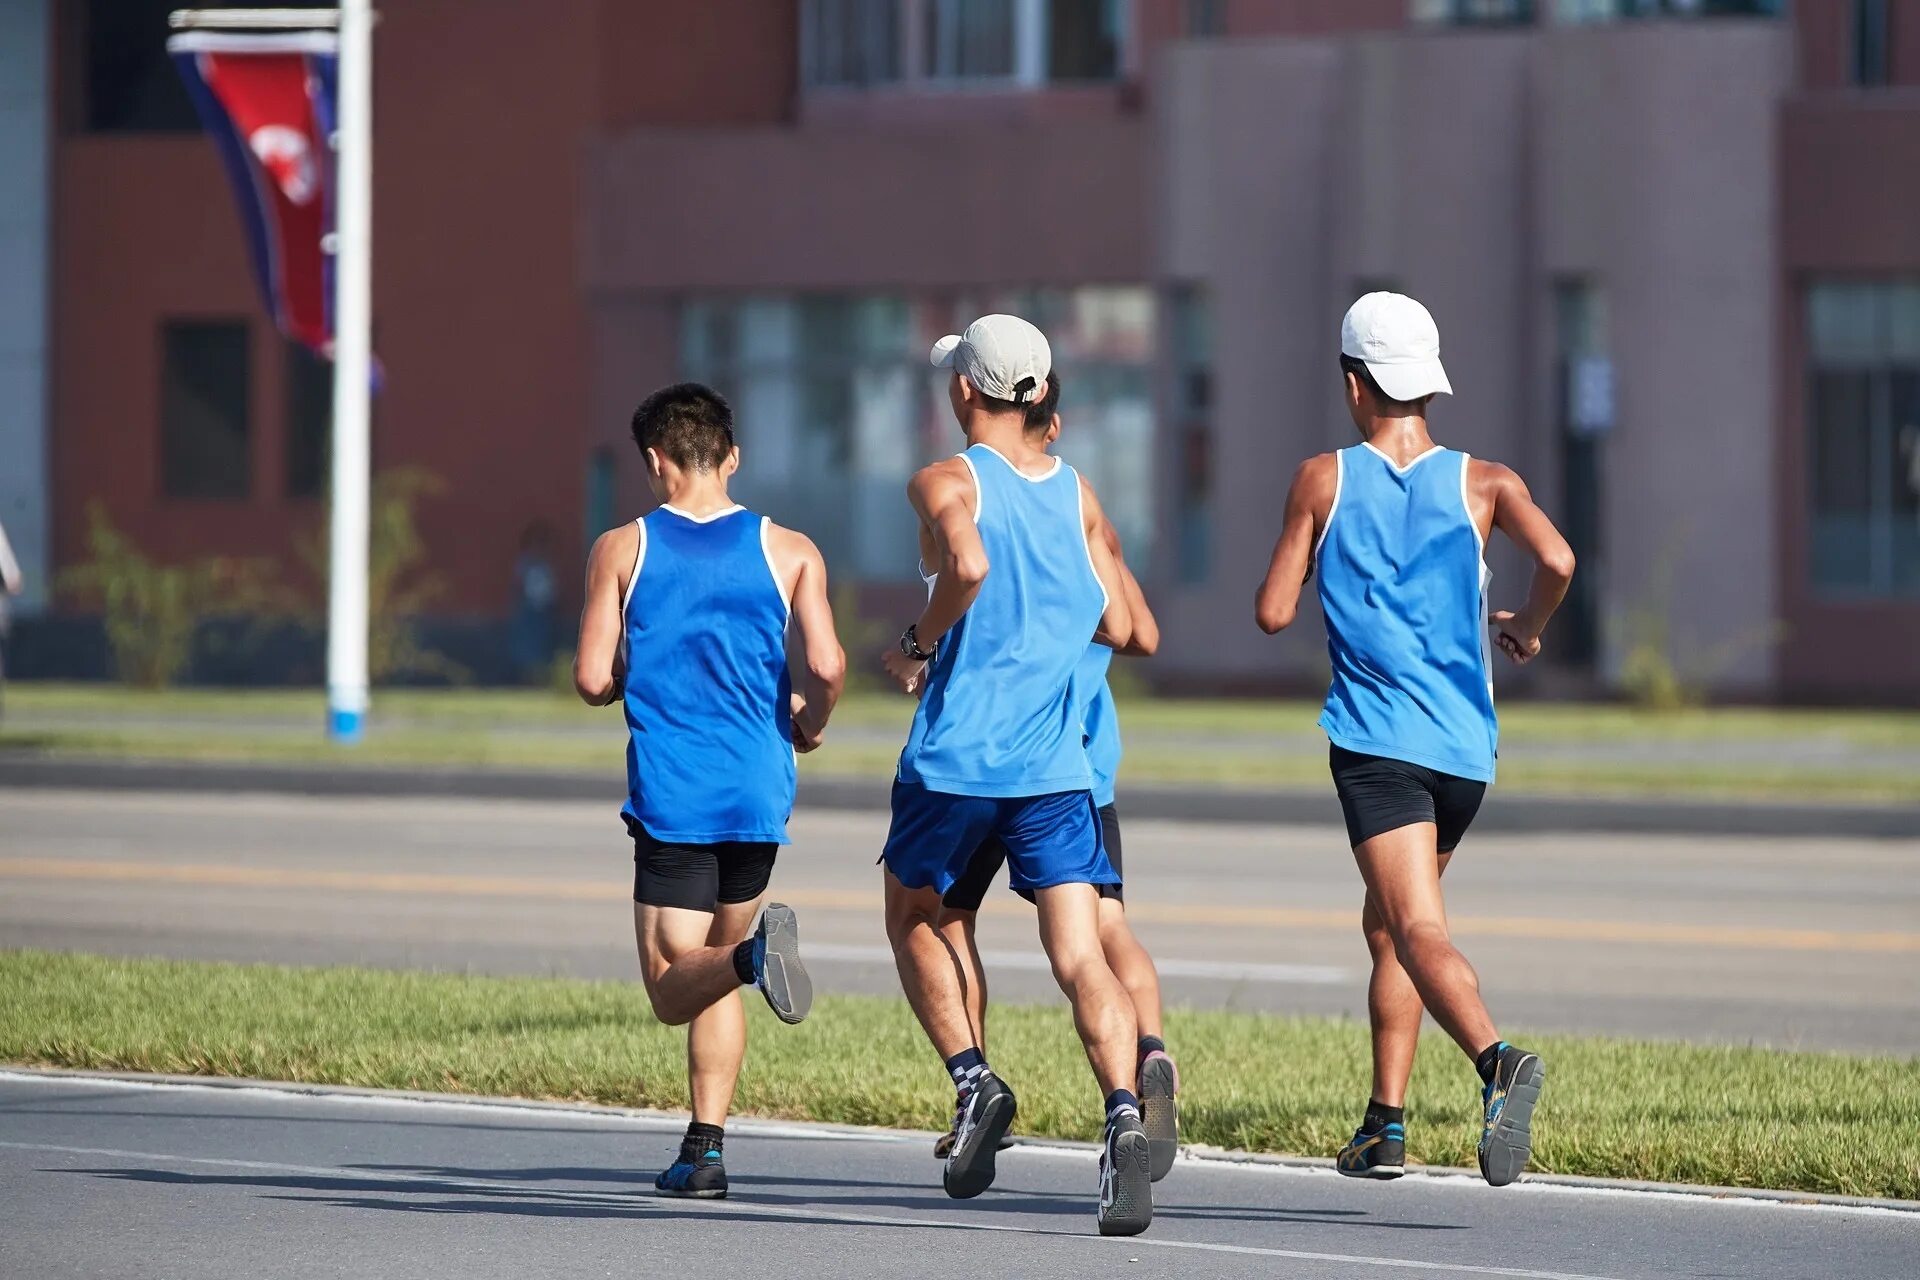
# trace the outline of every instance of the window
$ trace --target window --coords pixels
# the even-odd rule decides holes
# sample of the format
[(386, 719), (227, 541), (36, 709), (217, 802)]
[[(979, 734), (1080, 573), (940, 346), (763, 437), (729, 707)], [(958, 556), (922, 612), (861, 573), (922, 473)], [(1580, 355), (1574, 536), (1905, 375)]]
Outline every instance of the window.
[(1410, 12), (1415, 23), (1429, 25), (1507, 25), (1530, 23), (1534, 16), (1534, 0), (1413, 0)]
[(1226, 34), (1226, 0), (1185, 0), (1185, 35), (1191, 38), (1219, 37)]
[(1809, 479), (1812, 512), (1810, 562), (1813, 586), (1834, 595), (1920, 596), (1920, 281), (1817, 284), (1808, 291), (1809, 358)]
[(1560, 282), (1555, 289), (1557, 404), (1560, 469), (1560, 525), (1584, 571), (1576, 576), (1554, 626), (1561, 637), (1556, 654), (1573, 665), (1591, 665), (1598, 656), (1601, 611), (1597, 588), (1603, 576), (1598, 567), (1605, 548), (1602, 533), (1603, 443), (1614, 421), (1614, 377), (1609, 351), (1606, 297), (1592, 281), (1575, 279)]
[(836, 572), (865, 581), (913, 581), (917, 558), (916, 526), (902, 490), (912, 470), (961, 447), (946, 395), (946, 375), (926, 364), (933, 341), (991, 310), (1026, 315), (1048, 332), (1064, 382), (1062, 454), (1092, 479), (1131, 554), (1145, 556), (1151, 544), (1152, 418), (1149, 391), (1152, 344), (1152, 295), (1140, 288), (1090, 288), (984, 295), (970, 298), (835, 294), (689, 298), (679, 308), (682, 376), (709, 382), (728, 396), (734, 406), (743, 464), (733, 487), (741, 501), (811, 535)]
[(1853, 0), (1851, 76), (1853, 84), (1864, 87), (1881, 87), (1890, 83), (1889, 66), (1891, 7), (1889, 0)]
[(613, 448), (602, 446), (594, 449), (589, 453), (585, 489), (585, 545), (590, 546), (604, 532), (614, 527), (617, 519), (617, 462)]
[(1210, 302), (1201, 286), (1183, 285), (1173, 288), (1169, 298), (1169, 340), (1173, 386), (1168, 400), (1177, 447), (1175, 458), (1178, 476), (1175, 498), (1176, 576), (1183, 585), (1204, 584), (1210, 576), (1212, 543), (1213, 389), (1213, 349)]
[(329, 480), (333, 366), (299, 342), (285, 341), (284, 379), (286, 436), (286, 494), (294, 498), (312, 498), (324, 495)]
[(250, 461), (248, 416), (249, 390), (249, 331), (246, 321), (175, 321), (162, 324), (163, 372), (161, 416), (162, 491), (166, 497), (192, 499), (244, 499), (249, 493)]
[[(80, 4), (60, 7), (79, 28), (71, 44), (82, 60), (74, 79), (82, 91), (80, 127), (93, 132), (198, 132), (200, 122), (166, 50), (169, 12), (182, 6), (179, 0), (87, 0)], [(281, 0), (280, 8), (330, 7), (333, 0)], [(199, 4), (203, 8), (234, 7), (231, 0)]]
[(1568, 25), (1611, 22), (1623, 19), (1661, 17), (1778, 16), (1782, 10), (1781, 0), (1552, 0), (1551, 9), (1555, 21)]
[(1046, 83), (1107, 82), (1120, 76), (1131, 13), (1131, 0), (802, 0), (802, 81), (808, 88), (855, 88), (891, 84), (933, 87), (967, 84), (1033, 88)]

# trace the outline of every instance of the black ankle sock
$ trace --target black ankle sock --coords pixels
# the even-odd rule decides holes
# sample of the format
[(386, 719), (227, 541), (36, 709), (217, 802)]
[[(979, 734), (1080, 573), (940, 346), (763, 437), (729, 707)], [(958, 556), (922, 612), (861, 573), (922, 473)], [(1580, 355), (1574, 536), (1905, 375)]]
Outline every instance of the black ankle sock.
[(737, 978), (742, 985), (754, 985), (756, 981), (753, 964), (754, 938), (748, 938), (737, 945), (734, 949), (732, 959), (733, 967)]
[(724, 1147), (724, 1126), (695, 1121), (689, 1124), (683, 1142), (683, 1149), (693, 1151), (697, 1154), (709, 1151), (721, 1151)]
[(1496, 1041), (1478, 1054), (1475, 1060), (1475, 1067), (1483, 1083), (1491, 1083), (1500, 1053), (1508, 1044), (1504, 1041)]
[(1143, 1059), (1153, 1052), (1165, 1052), (1165, 1044), (1160, 1037), (1143, 1035), (1138, 1037), (1137, 1046), (1138, 1056)]
[(1362, 1132), (1370, 1134), (1375, 1133), (1391, 1123), (1404, 1124), (1404, 1107), (1386, 1105), (1370, 1099), (1363, 1121)]
[(1119, 1112), (1130, 1109), (1138, 1113), (1139, 1105), (1137, 1096), (1131, 1090), (1119, 1089), (1108, 1095), (1105, 1101), (1107, 1122), (1111, 1123)]

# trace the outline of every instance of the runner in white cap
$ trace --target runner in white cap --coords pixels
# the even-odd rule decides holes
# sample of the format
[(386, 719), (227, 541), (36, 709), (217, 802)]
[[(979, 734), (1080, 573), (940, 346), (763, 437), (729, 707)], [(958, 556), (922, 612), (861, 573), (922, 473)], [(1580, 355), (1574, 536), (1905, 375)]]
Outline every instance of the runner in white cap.
[(1496, 527), (1533, 558), (1536, 568), (1524, 608), (1490, 615), (1496, 643), (1517, 664), (1531, 660), (1574, 572), (1572, 552), (1513, 470), (1435, 445), (1427, 430), (1426, 406), (1434, 395), (1451, 392), (1432, 315), (1415, 299), (1373, 292), (1353, 304), (1342, 327), (1341, 361), (1348, 407), (1363, 443), (1301, 464), (1287, 498), (1283, 528), (1256, 601), (1256, 620), (1269, 635), (1292, 624), (1302, 586), (1316, 564), (1333, 677), (1320, 722), (1331, 742), (1331, 767), (1353, 851), (1367, 888), (1361, 923), (1374, 961), (1368, 1004), (1373, 1037), (1373, 1091), (1362, 1127), (1336, 1161), (1341, 1174), (1392, 1179), (1404, 1172), (1404, 1099), (1424, 1007), (1474, 1061), (1483, 1083), (1483, 1128), (1478, 1153), (1482, 1175), (1494, 1186), (1514, 1181), (1530, 1157), (1530, 1119), (1545, 1076), (1540, 1058), (1501, 1039), (1480, 997), (1477, 974), (1450, 940), (1439, 879), (1494, 777), (1497, 735), (1487, 631), (1485, 543)]

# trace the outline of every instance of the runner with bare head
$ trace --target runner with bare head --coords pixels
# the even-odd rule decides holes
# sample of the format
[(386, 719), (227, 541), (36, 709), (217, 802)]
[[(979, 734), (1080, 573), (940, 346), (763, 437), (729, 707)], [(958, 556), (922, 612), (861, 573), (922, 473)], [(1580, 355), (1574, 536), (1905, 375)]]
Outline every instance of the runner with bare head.
[[(1531, 1117), (1545, 1076), (1539, 1057), (1502, 1040), (1482, 1001), (1476, 972), (1450, 940), (1439, 880), (1494, 778), (1497, 740), (1488, 635), (1514, 663), (1527, 663), (1540, 651), (1543, 629), (1566, 593), (1574, 568), (1572, 552), (1515, 472), (1433, 443), (1425, 415), (1432, 396), (1453, 391), (1439, 357), (1438, 329), (1425, 307), (1401, 294), (1372, 293), (1353, 304), (1342, 327), (1341, 358), (1347, 404), (1362, 443), (1303, 462), (1287, 496), (1283, 528), (1256, 600), (1256, 621), (1270, 635), (1292, 624), (1303, 584), (1316, 568), (1334, 678), (1319, 722), (1330, 738), (1331, 768), (1366, 893), (1361, 922), (1374, 961), (1368, 1004), (1373, 1037), (1373, 1092), (1362, 1126), (1336, 1163), (1348, 1176), (1394, 1178), (1404, 1171), (1403, 1105), (1424, 1007), (1473, 1060), (1484, 1085), (1480, 1170), (1493, 1186), (1513, 1182), (1529, 1158)], [(1487, 613), (1484, 547), (1496, 528), (1532, 557), (1536, 566), (1527, 600), (1518, 612)]]

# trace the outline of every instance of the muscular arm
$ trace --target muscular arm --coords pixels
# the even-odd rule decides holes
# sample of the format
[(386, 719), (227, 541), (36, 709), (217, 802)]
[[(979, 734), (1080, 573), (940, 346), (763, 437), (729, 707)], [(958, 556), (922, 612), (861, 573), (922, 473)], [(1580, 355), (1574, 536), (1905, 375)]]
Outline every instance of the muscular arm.
[(807, 751), (818, 745), (844, 686), (845, 654), (838, 639), (829, 596), (825, 562), (815, 544), (804, 535), (776, 526), (773, 533), (778, 560), (795, 566), (796, 575), (791, 596), (791, 619), (799, 636), (790, 653), (789, 664), (795, 695), (794, 717), (796, 746)]
[(1091, 485), (1081, 476), (1083, 528), (1094, 570), (1106, 594), (1107, 604), (1093, 639), (1120, 651), (1126, 651), (1134, 636), (1134, 623), (1126, 583), (1130, 576), (1126, 574), (1116, 553), (1117, 539), (1110, 545), (1107, 535), (1111, 527), (1097, 496)]
[(637, 549), (638, 530), (633, 524), (604, 533), (596, 540), (589, 556), (585, 597), (574, 664), (574, 682), (577, 694), (590, 706), (606, 706), (620, 695), (620, 683), (616, 669), (622, 628), (621, 605), (624, 587), (623, 575), (630, 571)]
[(1497, 645), (1516, 663), (1526, 663), (1540, 651), (1540, 635), (1566, 595), (1575, 571), (1575, 556), (1563, 536), (1533, 500), (1527, 486), (1517, 473), (1500, 464), (1475, 463), (1476, 468), (1485, 468), (1485, 488), (1492, 497), (1492, 524), (1534, 560), (1536, 565), (1526, 602), (1518, 612), (1503, 611), (1494, 613), (1491, 620), (1497, 628)]
[(917, 640), (923, 649), (931, 649), (972, 605), (991, 567), (970, 506), (971, 480), (965, 474), (957, 474), (951, 463), (941, 463), (918, 472), (909, 484), (909, 500), (932, 539), (937, 564), (929, 566), (938, 574), (935, 585), (915, 625)]
[(1266, 634), (1277, 634), (1295, 621), (1301, 589), (1312, 571), (1317, 532), (1331, 507), (1337, 479), (1337, 462), (1333, 454), (1324, 454), (1308, 460), (1297, 469), (1284, 505), (1283, 526), (1264, 578), (1256, 594), (1255, 621)]
[(1156, 620), (1145, 598), (1143, 590), (1124, 558), (1123, 550), (1117, 531), (1110, 520), (1103, 520), (1101, 534), (1119, 572), (1122, 591), (1126, 599), (1132, 626), (1130, 639), (1126, 646), (1116, 652), (1137, 656), (1150, 656), (1157, 652), (1160, 636)]

